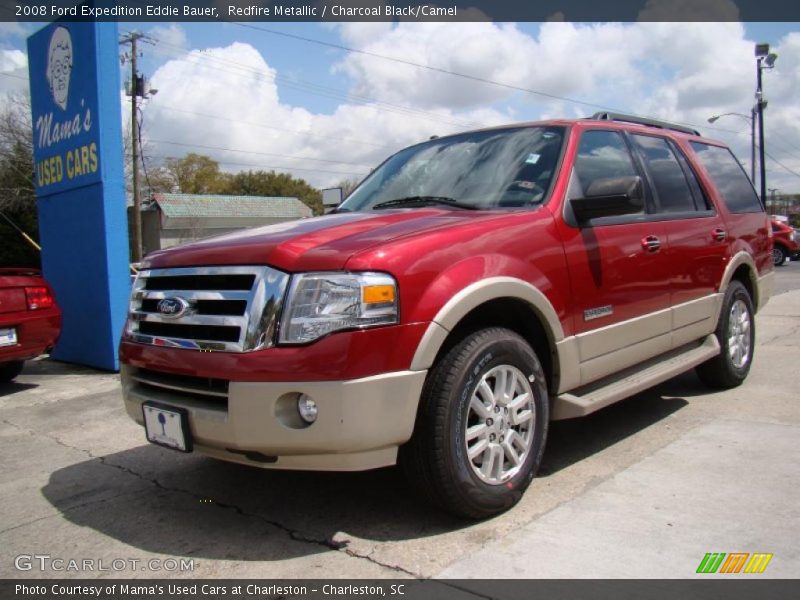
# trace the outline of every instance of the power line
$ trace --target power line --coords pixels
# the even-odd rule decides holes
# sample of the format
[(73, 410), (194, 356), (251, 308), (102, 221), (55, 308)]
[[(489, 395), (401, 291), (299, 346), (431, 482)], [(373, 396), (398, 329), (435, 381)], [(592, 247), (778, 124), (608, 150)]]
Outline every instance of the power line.
[(206, 118), (240, 124), (248, 125), (261, 128), (274, 130), (323, 139), (338, 141), (346, 140), (379, 148), (384, 148), (395, 149), (397, 146), (390, 146), (343, 136), (327, 136), (308, 131), (295, 130), (279, 127), (258, 122), (230, 118), (206, 113), (202, 113), (185, 109), (164, 105), (160, 101), (153, 106), (153, 110), (165, 110), (183, 113)]
[[(365, 176), (368, 172), (356, 172), (318, 169), (289, 166), (273, 166), (254, 163), (248, 163), (232, 161), (217, 160), (216, 163), (224, 165), (241, 166), (254, 167), (265, 170), (273, 170), (278, 171), (282, 170), (293, 171), (299, 171), (321, 173), (340, 175), (353, 175), (361, 177)], [(183, 157), (167, 155), (151, 155), (147, 158), (155, 159), (170, 160), (181, 160)]]
[(470, 127), (481, 126), (482, 123), (448, 119), (441, 114), (382, 101), (366, 96), (360, 96), (341, 90), (302, 80), (289, 78), (245, 65), (219, 57), (205, 54), (189, 53), (184, 48), (161, 41), (158, 45), (175, 48), (172, 55), (187, 55), (184, 57), (196, 59), (195, 64), (199, 63), (200, 59), (219, 63), (230, 66), (223, 67), (206, 64), (208, 68), (239, 76), (254, 75), (262, 79), (279, 82), (284, 86), (313, 95), (343, 100), (354, 103), (371, 106), (377, 110), (410, 116), (461, 127)]
[(372, 165), (342, 161), (316, 158), (301, 156), (272, 153), (256, 151), (240, 150), (217, 146), (159, 140), (150, 138), (149, 142), (158, 143), (194, 148), (199, 148), (239, 153), (277, 157), (298, 160), (306, 160), (337, 164), (341, 164), (355, 166), (359, 166), (371, 168)]
[[(486, 84), (571, 103), (612, 112), (630, 113), (626, 110), (615, 108), (530, 88), (519, 86), (464, 73), (458, 72), (443, 68), (416, 62), (409, 60), (351, 47), (340, 44), (258, 26), (251, 23), (231, 22), (231, 24), (241, 27), (255, 30), (274, 35), (328, 47), (393, 62)], [(703, 128), (714, 131), (721, 131), (734, 132), (730, 130), (682, 122), (677, 124), (687, 125), (698, 129)]]
[(537, 90), (514, 85), (464, 73), (457, 72), (400, 58), (354, 48), (330, 42), (256, 26), (249, 23), (232, 22), (233, 25), (260, 31), (273, 35), (289, 38), (368, 56), (435, 72), (508, 89), (515, 91), (519, 91), (544, 97), (614, 112), (626, 112), (619, 109)]
[(766, 156), (769, 158), (774, 162), (780, 166), (785, 170), (790, 173), (800, 178), (800, 173), (797, 172), (788, 167), (781, 162), (765, 151)]
[(0, 76), (10, 77), (12, 78), (19, 79), (24, 81), (28, 81), (28, 78), (23, 76), (16, 75), (11, 73), (4, 72), (0, 72)]

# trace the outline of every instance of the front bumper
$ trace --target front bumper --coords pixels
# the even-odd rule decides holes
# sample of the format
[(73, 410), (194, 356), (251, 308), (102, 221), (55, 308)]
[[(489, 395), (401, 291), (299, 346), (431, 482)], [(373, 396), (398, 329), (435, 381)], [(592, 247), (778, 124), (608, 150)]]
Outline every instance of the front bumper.
[[(402, 371), (343, 381), (289, 382), (228, 382), (227, 397), (193, 394), (172, 380), (167, 387), (147, 384), (150, 374), (123, 363), (121, 370), (123, 395), (126, 409), (130, 417), (141, 425), (143, 421), (141, 405), (148, 400), (186, 409), (195, 451), (217, 458), (264, 468), (353, 471), (387, 466), (395, 463), (398, 447), (411, 437), (426, 371)], [(310, 395), (318, 405), (318, 419), (307, 427), (297, 419), (291, 399), (300, 393)]]

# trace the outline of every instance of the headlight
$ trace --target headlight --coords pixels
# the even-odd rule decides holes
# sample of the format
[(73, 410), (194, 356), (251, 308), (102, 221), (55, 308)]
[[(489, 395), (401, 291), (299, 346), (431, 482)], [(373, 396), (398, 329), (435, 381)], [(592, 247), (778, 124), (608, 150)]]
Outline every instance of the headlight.
[(397, 285), (393, 277), (380, 273), (308, 273), (293, 276), (288, 297), (281, 321), (280, 343), (291, 344), (308, 343), (332, 332), (346, 329), (361, 328), (398, 323)]

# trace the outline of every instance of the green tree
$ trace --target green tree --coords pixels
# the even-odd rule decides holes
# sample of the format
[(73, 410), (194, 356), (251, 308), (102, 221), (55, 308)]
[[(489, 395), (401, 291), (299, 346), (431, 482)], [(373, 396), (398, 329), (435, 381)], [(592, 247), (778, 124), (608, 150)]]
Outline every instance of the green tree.
[(34, 190), (34, 174), (32, 135), (29, 97), (21, 95), (7, 96), (5, 105), (0, 112), (0, 213), (0, 241), (0, 266), (40, 266), (40, 254), (8, 221), (11, 221), (31, 237), (38, 240), (37, 211)]
[(175, 189), (182, 193), (203, 194), (226, 193), (222, 191), (225, 179), (219, 168), (219, 163), (207, 156), (194, 153), (190, 153), (181, 159), (173, 158), (167, 160), (164, 167), (165, 173), (161, 172), (156, 176), (160, 182), (165, 178), (172, 181)]

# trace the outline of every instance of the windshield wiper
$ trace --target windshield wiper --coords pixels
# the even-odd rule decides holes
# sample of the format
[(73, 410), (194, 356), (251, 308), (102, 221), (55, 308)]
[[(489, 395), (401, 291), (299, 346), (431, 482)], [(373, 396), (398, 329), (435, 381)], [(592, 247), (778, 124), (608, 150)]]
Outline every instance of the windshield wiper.
[(437, 196), (411, 196), (390, 200), (378, 203), (372, 207), (373, 210), (385, 208), (396, 207), (408, 205), (415, 205), (436, 204), (450, 206), (456, 208), (471, 210), (478, 210), (477, 206), (461, 203), (452, 198)]

